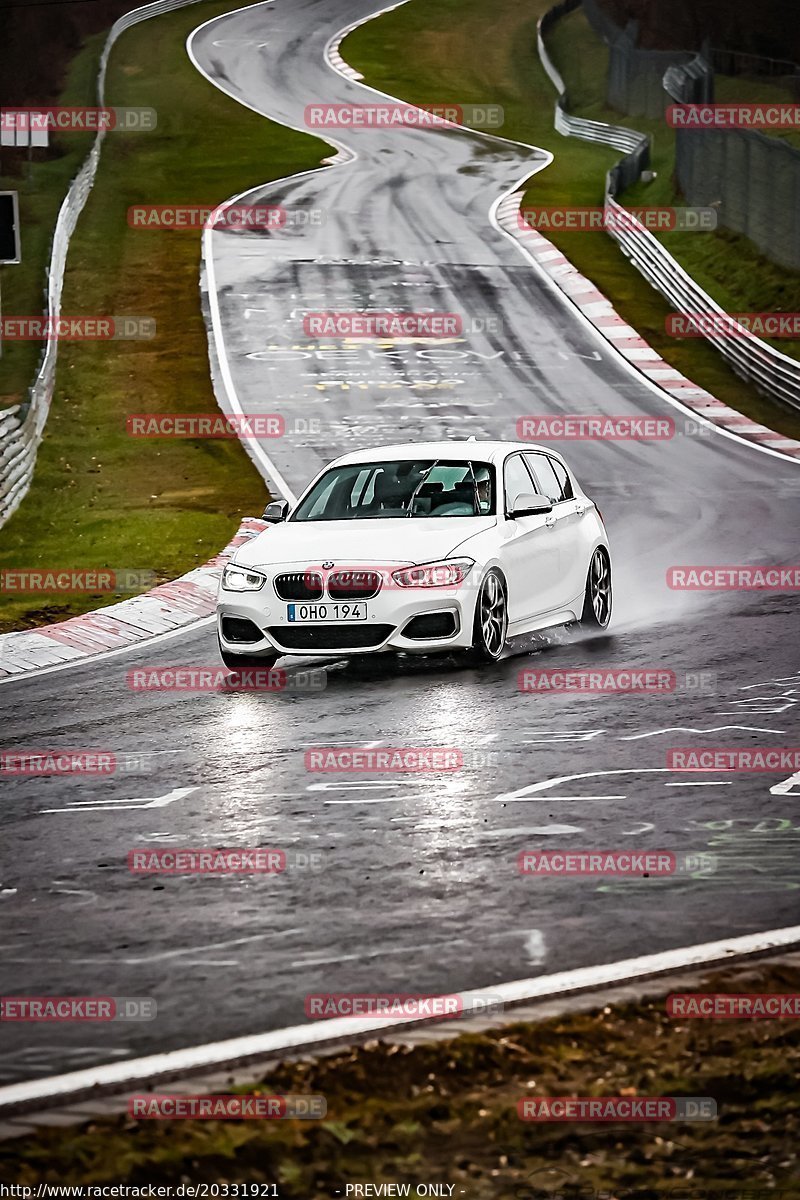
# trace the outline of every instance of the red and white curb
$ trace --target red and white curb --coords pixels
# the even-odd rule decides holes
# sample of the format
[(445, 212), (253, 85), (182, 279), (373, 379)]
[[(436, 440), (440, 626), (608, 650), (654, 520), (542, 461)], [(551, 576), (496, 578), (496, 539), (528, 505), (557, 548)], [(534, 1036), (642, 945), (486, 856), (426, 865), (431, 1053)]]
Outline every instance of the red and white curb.
[(652, 383), (708, 421), (757, 444), (790, 456), (800, 458), (800, 442), (784, 436), (731, 408), (689, 379), (665, 360), (618, 314), (609, 300), (549, 241), (519, 216), (524, 193), (519, 191), (505, 196), (497, 207), (496, 216), (499, 226), (524, 246), (535, 263), (559, 288), (619, 354)]
[(342, 31), (337, 42), (328, 48), (328, 58), (330, 62), (339, 73), (351, 80), (357, 82), (363, 80), (364, 76), (346, 63), (341, 56), (338, 48), (341, 41), (347, 31)]
[(147, 592), (101, 609), (32, 631), (21, 631), (0, 635), (0, 681), (16, 677), (26, 672), (73, 662), (136, 644), (190, 625), (214, 614), (217, 591), (223, 568), (238, 547), (267, 528), (267, 523), (255, 518), (244, 518), (236, 535), (217, 556), (173, 581), (163, 584)]

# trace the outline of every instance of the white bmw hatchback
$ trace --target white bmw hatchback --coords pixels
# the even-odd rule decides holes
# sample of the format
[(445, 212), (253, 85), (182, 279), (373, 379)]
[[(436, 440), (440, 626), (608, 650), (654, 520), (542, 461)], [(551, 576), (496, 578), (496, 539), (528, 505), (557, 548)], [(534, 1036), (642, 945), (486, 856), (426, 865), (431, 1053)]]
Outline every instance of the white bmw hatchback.
[(466, 651), (478, 660), (498, 660), (509, 638), (573, 621), (600, 630), (609, 624), (612, 603), (610, 550), (602, 518), (559, 454), (531, 444), (469, 441), (396, 445), (354, 452), (335, 460), (314, 479), (291, 510), (286, 500), (269, 504), (263, 516), (271, 526), (238, 550), (223, 572), (218, 599), (218, 632), (222, 660), (231, 668), (267, 666), (286, 654), (327, 657), (341, 653)]

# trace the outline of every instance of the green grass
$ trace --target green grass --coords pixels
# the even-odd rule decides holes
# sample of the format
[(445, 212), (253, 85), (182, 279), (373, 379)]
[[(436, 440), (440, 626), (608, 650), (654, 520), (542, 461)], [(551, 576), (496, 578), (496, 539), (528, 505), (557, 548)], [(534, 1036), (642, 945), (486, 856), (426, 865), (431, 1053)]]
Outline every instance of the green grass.
[[(605, 172), (619, 157), (619, 152), (558, 135), (553, 128), (554, 89), (539, 63), (536, 48), (536, 18), (550, 6), (550, 0), (535, 0), (523, 6), (511, 0), (435, 0), (413, 1), (356, 29), (344, 42), (343, 55), (374, 86), (415, 103), (424, 103), (431, 95), (464, 103), (495, 102), (505, 107), (503, 136), (545, 147), (555, 153), (555, 162), (532, 179), (523, 200), (528, 207), (601, 205)], [(627, 261), (611, 237), (601, 232), (554, 232), (547, 235), (614, 303), (617, 309), (666, 360), (727, 404), (790, 436), (800, 437), (800, 416), (765, 398), (736, 376), (713, 348), (700, 339), (676, 339), (665, 335), (665, 320), (672, 310)], [(725, 233), (670, 235), (669, 250), (696, 256), (687, 267), (731, 311), (771, 309), (800, 310), (800, 276), (772, 266), (744, 239)], [(621, 124), (626, 120), (602, 106), (605, 50), (579, 12), (559, 22), (547, 43), (572, 93), (571, 111)], [(655, 132), (659, 177), (646, 194), (648, 204), (674, 203), (670, 166), (664, 167), (672, 134), (665, 126), (636, 118), (631, 125)], [(624, 202), (642, 202), (642, 194), (631, 190)], [(733, 295), (726, 291), (735, 282), (740, 291)]]
[[(127, 414), (138, 412), (218, 412), (209, 377), (207, 343), (199, 296), (200, 232), (131, 229), (126, 214), (132, 203), (218, 202), (259, 183), (316, 166), (331, 148), (317, 139), (264, 120), (219, 92), (194, 69), (183, 48), (187, 34), (204, 20), (241, 6), (234, 0), (215, 0), (148, 21), (126, 33), (112, 53), (107, 88), (108, 104), (154, 107), (158, 112), (157, 131), (135, 134), (110, 133), (105, 140), (97, 179), (71, 244), (63, 305), (64, 314), (130, 314), (156, 318), (157, 336), (153, 341), (61, 343), (54, 400), (30, 493), (0, 534), (0, 568), (111, 567), (152, 568), (159, 579), (170, 579), (210, 558), (230, 539), (242, 515), (260, 514), (266, 497), (263, 484), (238, 441), (131, 439), (124, 428)], [(40, 624), (112, 602), (115, 596), (6, 596), (0, 630)], [(101, 39), (84, 49), (79, 75), (89, 77)], [(50, 188), (53, 165), (36, 167), (36, 196)], [(13, 304), (36, 312), (35, 301), (17, 296)]]
[[(729, 76), (717, 75), (715, 81), (715, 102), (742, 103), (752, 102), (782, 104), (796, 104), (797, 102), (790, 88), (778, 80), (763, 79), (746, 76)], [(770, 137), (778, 137), (795, 147), (800, 147), (800, 130), (787, 127), (761, 130)]]
[[(3, 312), (5, 316), (37, 314), (42, 311), (44, 281), (52, 234), (59, 208), (71, 181), (80, 168), (93, 141), (93, 135), (85, 132), (51, 135), (51, 147), (55, 152), (54, 156), (43, 160), (43, 150), (33, 150), (30, 168), (25, 164), (22, 175), (0, 174), (0, 190), (18, 191), (22, 250), (21, 263), (0, 268)], [(0, 408), (18, 403), (26, 398), (40, 355), (40, 345), (34, 342), (5, 341), (0, 362)], [(99, 58), (105, 38), (104, 34), (89, 39), (71, 64), (60, 103), (69, 106), (94, 106), (96, 102), (96, 81)], [(0, 153), (0, 163), (9, 152), (3, 149)]]
[[(326, 1097), (328, 1114), (323, 1121), (179, 1121), (108, 1119), (0, 1144), (0, 1175), (15, 1184), (274, 1184), (283, 1200), (330, 1200), (354, 1184), (411, 1184), (453, 1184), (452, 1196), (476, 1200), (546, 1200), (546, 1196), (691, 1200), (712, 1195), (724, 1200), (800, 1196), (800, 1029), (796, 1020), (677, 1020), (666, 1018), (663, 998), (472, 1034), (436, 1042), (410, 1047), (374, 1042), (360, 1049), (273, 1067), (254, 1091), (263, 1094), (310, 1093)], [(717, 1101), (718, 1120), (653, 1124), (526, 1123), (518, 1119), (516, 1105), (520, 1097), (575, 1096), (707, 1096)], [(707, 992), (798, 992), (800, 971), (787, 965), (756, 964), (714, 974), (696, 990)], [(216, 1095), (232, 1090), (216, 1084)]]

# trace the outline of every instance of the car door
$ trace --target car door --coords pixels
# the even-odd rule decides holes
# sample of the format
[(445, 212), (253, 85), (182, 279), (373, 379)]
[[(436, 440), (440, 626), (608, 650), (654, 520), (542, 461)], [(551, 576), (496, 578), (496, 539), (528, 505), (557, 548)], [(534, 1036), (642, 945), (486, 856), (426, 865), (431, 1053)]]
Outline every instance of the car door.
[(524, 454), (527, 463), (535, 477), (540, 491), (554, 502), (554, 541), (558, 549), (560, 570), (555, 607), (564, 607), (582, 593), (585, 586), (588, 561), (584, 546), (583, 523), (585, 504), (583, 500), (575, 496), (569, 475), (564, 466), (553, 456), (537, 451), (529, 451)]
[(556, 608), (560, 574), (559, 553), (555, 535), (556, 521), (551, 512), (514, 518), (509, 516), (518, 495), (540, 492), (520, 452), (515, 452), (506, 459), (503, 468), (503, 518), (500, 525), (501, 535), (500, 560), (508, 582), (508, 608), (510, 624), (524, 622)]

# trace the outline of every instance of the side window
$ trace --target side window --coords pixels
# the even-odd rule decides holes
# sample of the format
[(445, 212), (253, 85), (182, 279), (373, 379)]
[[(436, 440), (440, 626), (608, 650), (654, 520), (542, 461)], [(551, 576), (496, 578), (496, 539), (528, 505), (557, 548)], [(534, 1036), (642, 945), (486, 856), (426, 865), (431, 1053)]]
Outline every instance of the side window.
[(574, 494), (571, 481), (568, 473), (565, 467), (558, 461), (548, 456), (548, 461), (550, 462), (561, 487), (562, 499), (569, 500), (574, 498)]
[(514, 454), (506, 461), (504, 471), (505, 501), (505, 512), (510, 512), (517, 497), (521, 494), (531, 494), (535, 489), (529, 473), (522, 458), (521, 454)]
[(557, 477), (551, 460), (545, 454), (534, 452), (526, 452), (525, 458), (535, 476), (541, 492), (554, 504), (563, 500), (561, 484)]

